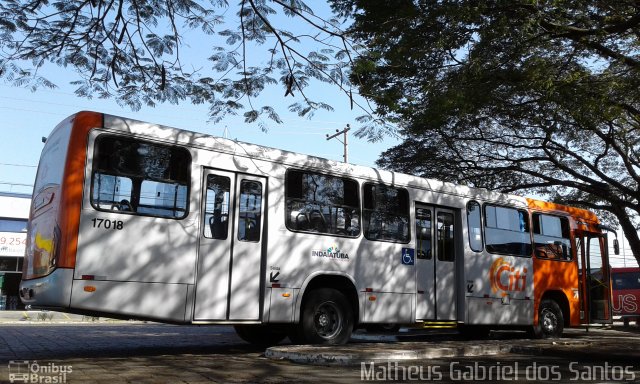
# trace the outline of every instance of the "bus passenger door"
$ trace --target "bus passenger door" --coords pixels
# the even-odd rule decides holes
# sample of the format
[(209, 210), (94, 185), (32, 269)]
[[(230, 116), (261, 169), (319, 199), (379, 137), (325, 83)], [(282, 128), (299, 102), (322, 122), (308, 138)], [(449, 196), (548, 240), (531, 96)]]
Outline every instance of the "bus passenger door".
[(593, 234), (587, 233), (580, 237), (576, 238), (578, 244), (577, 248), (580, 253), (579, 261), (580, 267), (581, 321), (584, 323), (611, 323), (613, 319), (612, 314), (612, 304), (611, 279), (606, 236), (599, 234)]
[(416, 282), (417, 291), (416, 314), (416, 320), (456, 320), (455, 251), (455, 216), (452, 210), (416, 204)]
[(213, 320), (260, 320), (260, 290), (262, 243), (264, 220), (264, 207), (266, 178), (215, 170), (205, 170), (202, 201), (202, 228), (200, 232), (200, 240), (197, 270), (194, 321)]

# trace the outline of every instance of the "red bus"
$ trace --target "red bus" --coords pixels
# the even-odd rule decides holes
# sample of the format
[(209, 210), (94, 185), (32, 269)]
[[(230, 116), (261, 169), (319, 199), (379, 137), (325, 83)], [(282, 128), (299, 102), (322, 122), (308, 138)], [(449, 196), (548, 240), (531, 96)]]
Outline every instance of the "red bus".
[(636, 321), (636, 325), (640, 316), (640, 268), (632, 268), (612, 268), (612, 278), (613, 300), (612, 304), (614, 317), (620, 316), (625, 325), (628, 326), (630, 321)]

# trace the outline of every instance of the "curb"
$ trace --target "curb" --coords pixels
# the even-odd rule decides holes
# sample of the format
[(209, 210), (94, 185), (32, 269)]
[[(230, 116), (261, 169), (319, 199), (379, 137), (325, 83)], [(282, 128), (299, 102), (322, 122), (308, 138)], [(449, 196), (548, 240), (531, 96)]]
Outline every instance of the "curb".
[(391, 362), (423, 360), (445, 358), (455, 358), (502, 355), (508, 354), (541, 355), (551, 355), (555, 353), (567, 353), (567, 349), (572, 349), (572, 353), (580, 354), (580, 350), (593, 346), (594, 342), (586, 340), (564, 340), (561, 339), (528, 345), (521, 345), (511, 342), (494, 342), (483, 344), (473, 344), (463, 345), (457, 344), (414, 342), (377, 343), (350, 344), (337, 346), (313, 345), (285, 345), (271, 347), (265, 350), (265, 357), (276, 360), (286, 360), (297, 363), (315, 365), (357, 365), (363, 362)]
[(286, 360), (298, 363), (316, 365), (356, 365), (362, 362), (399, 361), (460, 357), (468, 357), (497, 355), (509, 353), (512, 347), (507, 344), (498, 344), (455, 346), (427, 346), (423, 343), (409, 343), (401, 345), (395, 344), (368, 343), (366, 344), (354, 344), (343, 346), (307, 346), (301, 345), (277, 346), (269, 348), (265, 351), (265, 357), (277, 360)]

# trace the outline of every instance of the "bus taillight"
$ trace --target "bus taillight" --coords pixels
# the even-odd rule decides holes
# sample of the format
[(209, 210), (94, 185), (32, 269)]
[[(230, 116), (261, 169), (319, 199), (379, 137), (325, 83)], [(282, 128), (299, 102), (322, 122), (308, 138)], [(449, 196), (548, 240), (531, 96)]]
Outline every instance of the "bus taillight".
[(56, 267), (57, 262), (56, 257), (59, 250), (60, 228), (56, 225), (51, 235), (44, 234), (38, 231), (35, 234), (32, 246), (33, 250), (32, 261), (33, 263), (32, 276), (43, 276), (48, 274), (53, 271)]
[(61, 231), (59, 226), (52, 224), (47, 220), (40, 220), (31, 225), (31, 234), (28, 240), (24, 269), (24, 279), (30, 279), (45, 276), (49, 274), (58, 267), (58, 257), (60, 253), (60, 245)]

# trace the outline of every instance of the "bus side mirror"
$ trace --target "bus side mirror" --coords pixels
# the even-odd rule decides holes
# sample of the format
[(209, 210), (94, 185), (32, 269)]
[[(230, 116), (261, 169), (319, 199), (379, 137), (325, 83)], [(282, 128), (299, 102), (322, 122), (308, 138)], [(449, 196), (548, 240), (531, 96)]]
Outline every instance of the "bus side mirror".
[(618, 239), (617, 238), (613, 240), (613, 244), (614, 252), (615, 255), (619, 255), (620, 253), (620, 248)]

